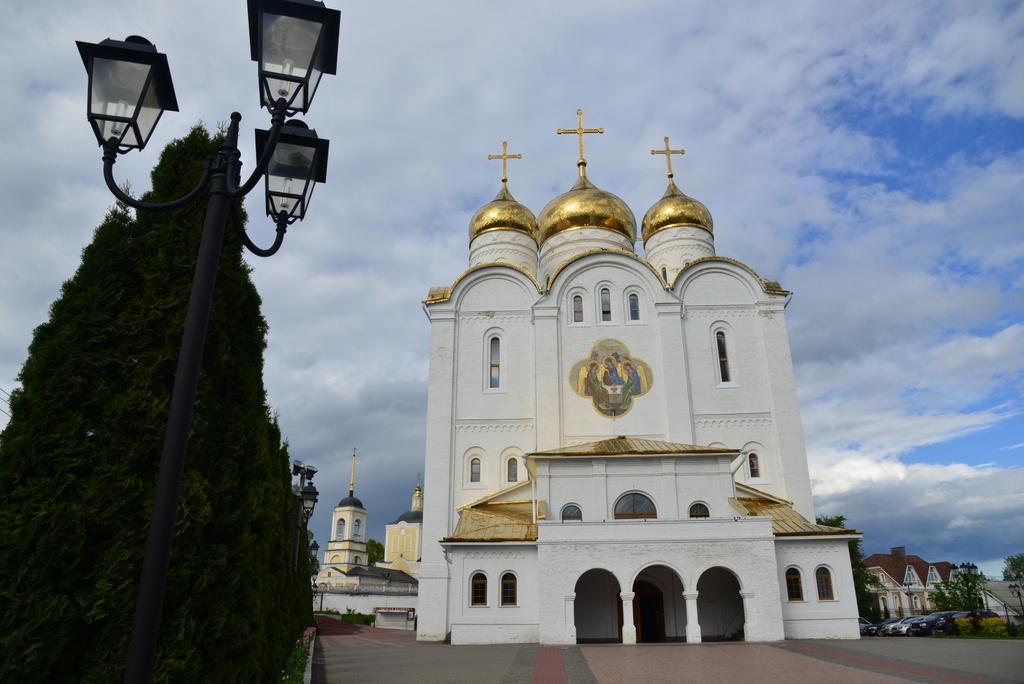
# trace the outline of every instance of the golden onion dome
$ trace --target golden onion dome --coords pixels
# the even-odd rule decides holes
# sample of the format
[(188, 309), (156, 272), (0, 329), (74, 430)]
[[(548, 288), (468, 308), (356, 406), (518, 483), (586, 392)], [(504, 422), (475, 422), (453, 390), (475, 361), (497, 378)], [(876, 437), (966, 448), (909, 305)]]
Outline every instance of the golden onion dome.
[(524, 233), (536, 241), (538, 234), (537, 220), (533, 213), (525, 206), (516, 201), (508, 190), (507, 185), (503, 183), (501, 189), (493, 200), (477, 210), (470, 221), (469, 230), (470, 241), (484, 233), (497, 230), (510, 230)]
[(593, 185), (586, 176), (581, 167), (581, 173), (575, 185), (569, 191), (558, 196), (548, 202), (541, 212), (538, 219), (539, 231), (539, 241), (542, 245), (546, 240), (557, 234), (579, 228), (602, 228), (618, 232), (632, 242), (636, 239), (636, 224), (634, 215), (626, 203), (614, 194), (600, 189)]
[(701, 202), (682, 193), (670, 178), (667, 189), (662, 198), (655, 203), (646, 213), (643, 219), (641, 231), (642, 237), (645, 242), (656, 233), (665, 228), (686, 226), (701, 228), (713, 234), (713, 223), (711, 215), (707, 208)]

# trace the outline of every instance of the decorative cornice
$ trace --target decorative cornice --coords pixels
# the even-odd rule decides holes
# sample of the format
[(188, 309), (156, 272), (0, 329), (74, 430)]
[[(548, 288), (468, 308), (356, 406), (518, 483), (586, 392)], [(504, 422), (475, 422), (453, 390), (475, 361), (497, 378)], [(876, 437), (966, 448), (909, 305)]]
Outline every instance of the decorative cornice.
[(535, 287), (538, 294), (543, 294), (542, 287), (533, 274), (526, 269), (513, 263), (503, 262), (483, 262), (470, 267), (457, 276), (450, 286), (430, 288), (427, 298), (423, 300), (423, 304), (430, 305), (448, 301), (455, 288), (464, 278), (477, 271), (489, 268), (507, 268), (515, 271), (527, 277)]
[(684, 264), (682, 268), (676, 276), (671, 285), (672, 289), (676, 287), (683, 275), (693, 268), (701, 264), (715, 262), (733, 265), (746, 271), (758, 282), (766, 294), (786, 296), (792, 294), (790, 291), (783, 289), (777, 281), (771, 280), (765, 280), (750, 267), (737, 259), (721, 256), (708, 256), (692, 260)]
[(494, 421), (457, 421), (455, 429), (457, 433), (490, 433), (513, 432), (528, 432), (534, 430), (534, 425), (532, 420), (524, 420), (522, 421), (506, 421), (502, 422)]
[(703, 415), (694, 417), (695, 426), (701, 428), (771, 427), (773, 423), (772, 417), (768, 414), (753, 415), (745, 417), (727, 414), (719, 415)]

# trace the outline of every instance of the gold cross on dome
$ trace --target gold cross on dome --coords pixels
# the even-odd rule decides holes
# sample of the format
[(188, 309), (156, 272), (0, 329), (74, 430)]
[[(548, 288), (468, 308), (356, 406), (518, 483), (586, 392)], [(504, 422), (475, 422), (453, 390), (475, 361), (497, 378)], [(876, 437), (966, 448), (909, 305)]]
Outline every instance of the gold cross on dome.
[(499, 155), (487, 155), (488, 160), (494, 160), (501, 159), (502, 163), (502, 175), (501, 182), (506, 185), (507, 182), (507, 159), (521, 159), (523, 158), (522, 154), (508, 154), (507, 149), (508, 145), (507, 141), (502, 141), (502, 153)]
[(556, 134), (576, 134), (578, 137), (578, 145), (579, 155), (578, 164), (582, 167), (586, 167), (586, 162), (584, 154), (584, 134), (604, 134), (604, 128), (583, 128), (583, 109), (577, 109), (577, 128), (573, 129), (556, 129)]
[(682, 155), (686, 153), (685, 149), (671, 150), (669, 143), (669, 137), (665, 135), (664, 140), (665, 148), (662, 150), (650, 150), (651, 155), (664, 154), (667, 162), (667, 177), (671, 180), (674, 176), (671, 162), (671, 154), (677, 154)]

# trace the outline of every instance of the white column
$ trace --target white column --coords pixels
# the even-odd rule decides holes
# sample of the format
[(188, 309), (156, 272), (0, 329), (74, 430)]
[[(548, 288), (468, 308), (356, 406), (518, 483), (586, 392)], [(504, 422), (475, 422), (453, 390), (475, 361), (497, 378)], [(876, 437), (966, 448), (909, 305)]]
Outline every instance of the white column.
[(698, 595), (697, 591), (688, 592), (684, 591), (683, 596), (685, 601), (687, 622), (686, 625), (686, 643), (701, 643), (701, 631), (699, 621), (697, 601)]
[(743, 605), (744, 617), (744, 641), (752, 640), (758, 636), (755, 634), (757, 627), (755, 623), (756, 609), (754, 598), (754, 592), (740, 592)]
[(632, 592), (623, 592), (619, 594), (622, 601), (622, 614), (623, 618), (622, 631), (622, 644), (636, 644), (636, 630), (633, 621), (633, 601), (635, 594)]
[(566, 634), (568, 643), (576, 643), (576, 633), (574, 607), (575, 593), (571, 593), (564, 597), (564, 633)]

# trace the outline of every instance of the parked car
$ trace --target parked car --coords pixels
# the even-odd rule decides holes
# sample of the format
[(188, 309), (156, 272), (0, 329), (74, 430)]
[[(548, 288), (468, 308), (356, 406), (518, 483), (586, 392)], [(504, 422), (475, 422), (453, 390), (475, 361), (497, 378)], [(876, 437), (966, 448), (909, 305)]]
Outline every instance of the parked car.
[(889, 631), (889, 635), (894, 636), (909, 636), (913, 627), (924, 620), (924, 616), (914, 616), (903, 619), (899, 622), (892, 625)]
[(877, 632), (877, 626), (866, 619), (860, 616), (859, 621), (860, 636), (875, 636)]
[(892, 636), (892, 630), (898, 625), (911, 618), (908, 616), (906, 617), (892, 618), (884, 622), (879, 626), (878, 633), (879, 636)]
[(937, 631), (942, 631), (948, 623), (948, 618), (956, 611), (940, 611), (924, 616), (923, 620), (916, 622), (911, 626), (910, 633), (915, 636), (925, 636), (930, 635)]

